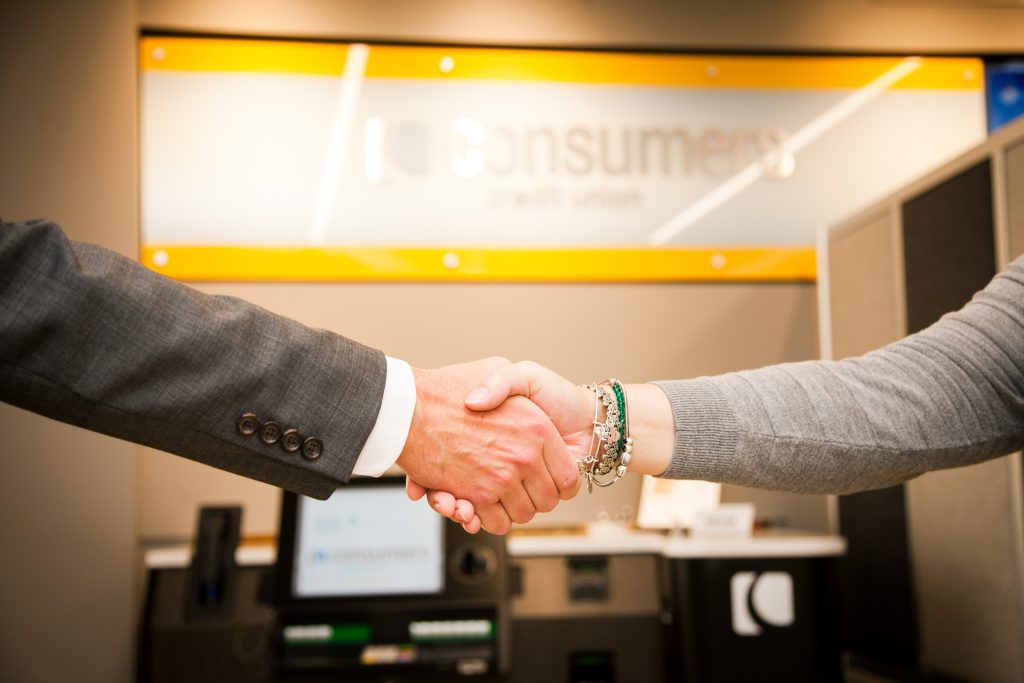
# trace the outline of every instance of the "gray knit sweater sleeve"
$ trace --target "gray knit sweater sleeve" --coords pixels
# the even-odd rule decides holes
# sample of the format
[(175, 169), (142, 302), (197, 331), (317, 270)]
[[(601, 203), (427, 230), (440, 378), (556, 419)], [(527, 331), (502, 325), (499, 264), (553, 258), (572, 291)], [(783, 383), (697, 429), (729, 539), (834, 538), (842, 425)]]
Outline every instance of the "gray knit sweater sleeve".
[(947, 315), (927, 329), (861, 357), (834, 362), (818, 361), (778, 365), (755, 370), (690, 380), (657, 382), (669, 397), (674, 413), (676, 437), (673, 461), (662, 476), (713, 481), (800, 492), (843, 493), (888, 486), (932, 470), (972, 464), (1020, 449), (1024, 443), (1024, 256), (1013, 262), (961, 310)]

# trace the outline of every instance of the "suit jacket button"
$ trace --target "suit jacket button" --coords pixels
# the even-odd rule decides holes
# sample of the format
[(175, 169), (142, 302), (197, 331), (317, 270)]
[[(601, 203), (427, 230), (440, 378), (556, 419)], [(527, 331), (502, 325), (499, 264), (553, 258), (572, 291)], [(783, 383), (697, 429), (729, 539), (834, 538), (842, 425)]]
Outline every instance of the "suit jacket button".
[(260, 429), (260, 440), (265, 444), (270, 445), (278, 442), (281, 437), (282, 430), (278, 422), (272, 421), (268, 421), (263, 424)]
[(281, 439), (281, 447), (287, 452), (292, 453), (298, 451), (302, 444), (302, 438), (297, 429), (292, 428), (283, 432)]
[(239, 433), (246, 436), (254, 434), (259, 427), (259, 420), (255, 414), (246, 412), (238, 418), (236, 425)]
[(323, 451), (323, 443), (318, 437), (309, 437), (302, 443), (302, 455), (309, 460), (314, 460), (320, 457)]

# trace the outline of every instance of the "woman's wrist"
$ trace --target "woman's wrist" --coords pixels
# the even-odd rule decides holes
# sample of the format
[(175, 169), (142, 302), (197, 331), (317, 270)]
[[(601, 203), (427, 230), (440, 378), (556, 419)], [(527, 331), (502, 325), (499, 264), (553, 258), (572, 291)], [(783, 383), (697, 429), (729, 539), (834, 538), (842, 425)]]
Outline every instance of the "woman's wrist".
[(629, 384), (625, 386), (629, 407), (629, 433), (633, 443), (630, 471), (642, 474), (660, 475), (667, 469), (671, 461), (675, 443), (675, 425), (671, 405), (665, 393), (655, 384)]

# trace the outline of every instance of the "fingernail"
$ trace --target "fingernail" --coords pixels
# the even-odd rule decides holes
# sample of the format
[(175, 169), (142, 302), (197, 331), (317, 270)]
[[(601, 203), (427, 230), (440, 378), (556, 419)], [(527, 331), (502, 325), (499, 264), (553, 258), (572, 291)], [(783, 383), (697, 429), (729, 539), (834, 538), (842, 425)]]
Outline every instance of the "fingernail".
[(469, 394), (466, 399), (466, 403), (473, 403), (480, 402), (486, 395), (487, 391), (485, 387), (480, 387)]

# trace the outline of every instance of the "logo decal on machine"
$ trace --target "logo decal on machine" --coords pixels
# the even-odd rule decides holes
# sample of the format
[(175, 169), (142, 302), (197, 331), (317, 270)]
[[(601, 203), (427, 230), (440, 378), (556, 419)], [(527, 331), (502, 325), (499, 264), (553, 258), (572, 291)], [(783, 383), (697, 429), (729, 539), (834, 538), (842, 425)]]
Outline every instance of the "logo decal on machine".
[(793, 579), (789, 573), (776, 571), (759, 573), (755, 572), (739, 572), (733, 575), (730, 582), (731, 596), (732, 627), (735, 634), (742, 636), (759, 636), (765, 628), (791, 626), (794, 621)]

